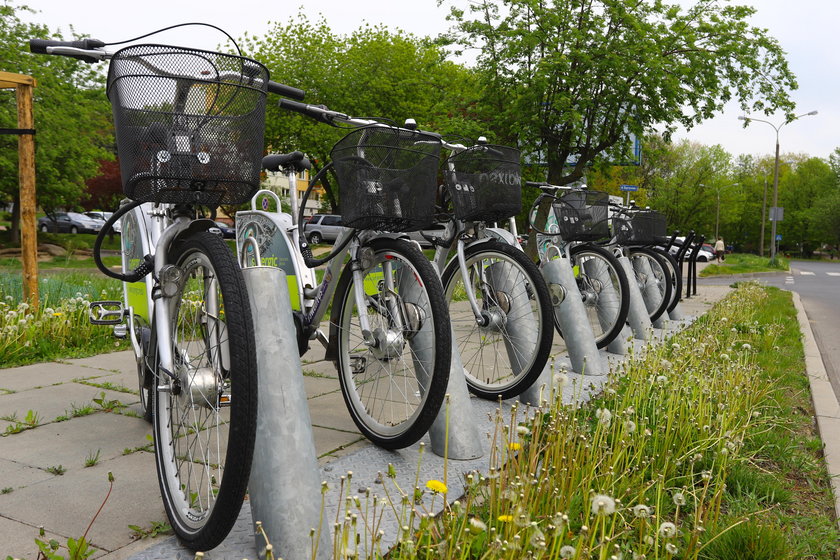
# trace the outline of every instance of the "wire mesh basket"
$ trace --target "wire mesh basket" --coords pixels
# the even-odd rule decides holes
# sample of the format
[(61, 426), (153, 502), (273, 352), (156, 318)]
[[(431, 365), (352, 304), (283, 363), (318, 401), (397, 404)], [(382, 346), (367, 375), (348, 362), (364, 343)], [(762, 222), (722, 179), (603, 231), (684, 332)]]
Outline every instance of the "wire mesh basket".
[(441, 143), (436, 135), (381, 125), (358, 128), (348, 134), (334, 146), (331, 152), (332, 163), (338, 180), (340, 203), (342, 211), (342, 225), (358, 229), (400, 232), (419, 230), (432, 225)]
[(492, 145), (478, 145), (457, 153), (447, 159), (447, 169), (445, 173), (445, 183), (452, 199), (456, 218), (463, 221), (481, 221), (492, 222), (502, 220), (519, 213), (522, 205), (521, 192), (520, 151), (511, 147)]
[(557, 198), (553, 206), (554, 213), (557, 220), (557, 232), (564, 241), (593, 241), (610, 237), (608, 214), (609, 202), (609, 195), (604, 192), (584, 190), (570, 191)]
[(649, 245), (663, 241), (667, 234), (665, 216), (657, 211), (649, 210), (632, 210), (616, 217), (613, 221), (616, 239), (619, 244), (632, 245)]
[(265, 94), (269, 72), (259, 63), (242, 57), (187, 48), (157, 45), (135, 45), (114, 53), (109, 69), (107, 93), (113, 109), (119, 158), (124, 192), (129, 199), (160, 203), (188, 203), (205, 205), (236, 204), (247, 201), (259, 187), (265, 123)]

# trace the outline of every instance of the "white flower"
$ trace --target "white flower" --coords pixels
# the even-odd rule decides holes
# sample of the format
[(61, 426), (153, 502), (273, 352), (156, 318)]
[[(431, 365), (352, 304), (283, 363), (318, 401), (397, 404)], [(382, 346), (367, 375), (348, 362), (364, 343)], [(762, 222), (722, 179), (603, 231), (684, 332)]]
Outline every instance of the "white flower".
[(725, 353), (721, 353), (723, 354), (720, 354), (720, 358), (725, 361), (729, 361), (730, 359), (729, 355)]
[(636, 518), (646, 518), (650, 516), (651, 512), (650, 507), (643, 504), (639, 504), (633, 507), (633, 512)]
[(746, 351), (750, 351), (752, 348), (750, 344), (749, 343), (745, 343), (742, 345), (742, 349)]
[(594, 515), (609, 515), (615, 512), (615, 500), (607, 495), (597, 494), (593, 496), (591, 503), (591, 510)]
[(486, 532), (487, 528), (486, 524), (476, 517), (469, 518), (469, 528), (470, 532), (474, 534), (478, 534), (484, 532)]
[(599, 423), (606, 425), (604, 426), (609, 426), (611, 422), (612, 417), (612, 413), (608, 409), (604, 408), (600, 408), (596, 410), (595, 416), (599, 421)]
[(559, 552), (560, 558), (567, 559), (573, 558), (576, 554), (576, 548), (570, 545), (565, 545), (560, 548)]
[(553, 375), (553, 382), (556, 387), (561, 390), (567, 385), (568, 385), (569, 379), (568, 375), (562, 372)]
[(625, 429), (628, 433), (634, 433), (636, 429), (636, 423), (631, 420), (626, 420), (624, 425)]
[(668, 380), (667, 376), (663, 375), (660, 375), (656, 377), (656, 382), (661, 385), (664, 385)]
[(530, 429), (525, 426), (520, 425), (516, 427), (517, 434), (521, 437), (526, 437), (530, 435)]
[(658, 532), (662, 537), (669, 538), (675, 536), (677, 531), (674, 523), (670, 522), (663, 522), (660, 526)]
[(669, 370), (673, 368), (673, 364), (669, 361), (665, 359), (664, 358), (661, 362), (662, 367), (667, 370)]
[(674, 544), (670, 543), (666, 543), (665, 548), (666, 552), (667, 552), (672, 555), (673, 555), (677, 554), (678, 550), (676, 546)]
[(673, 496), (673, 500), (674, 504), (678, 506), (682, 506), (686, 504), (686, 499), (683, 493), (681, 492), (676, 492)]

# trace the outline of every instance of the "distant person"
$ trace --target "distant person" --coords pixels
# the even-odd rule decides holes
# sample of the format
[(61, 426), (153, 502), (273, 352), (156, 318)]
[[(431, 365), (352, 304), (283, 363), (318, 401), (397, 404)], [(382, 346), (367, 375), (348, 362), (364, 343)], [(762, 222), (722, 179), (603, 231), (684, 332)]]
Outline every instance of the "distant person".
[(714, 246), (715, 255), (717, 264), (720, 264), (725, 258), (725, 244), (722, 237), (718, 237), (716, 242)]

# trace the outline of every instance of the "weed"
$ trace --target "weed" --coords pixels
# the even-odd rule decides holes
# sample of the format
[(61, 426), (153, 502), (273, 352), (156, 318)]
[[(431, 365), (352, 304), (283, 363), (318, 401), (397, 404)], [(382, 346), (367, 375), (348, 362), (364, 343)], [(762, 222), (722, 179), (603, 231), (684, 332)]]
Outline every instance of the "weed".
[(96, 382), (89, 379), (73, 380), (78, 383), (98, 388), (116, 392), (120, 392), (137, 395), (140, 391), (130, 389), (118, 383), (113, 383), (108, 381)]
[(96, 410), (93, 406), (89, 404), (81, 406), (71, 403), (71, 407), (70, 416), (75, 418), (76, 417), (81, 417), (86, 416), (92, 414), (96, 412)]
[(138, 539), (149, 538), (153, 538), (163, 534), (168, 534), (172, 532), (172, 527), (167, 522), (161, 521), (153, 521), (148, 528), (144, 528), (137, 525), (128, 525), (128, 528), (133, 531), (133, 536)]
[(93, 402), (97, 404), (101, 411), (108, 412), (118, 411), (126, 406), (118, 400), (110, 400), (106, 398), (106, 394), (104, 391), (100, 393), (100, 397), (92, 399)]
[(101, 449), (96, 450), (95, 455), (91, 450), (88, 454), (84, 464), (85, 467), (91, 467), (95, 465), (99, 462), (100, 457)]
[(48, 467), (46, 471), (54, 475), (59, 476), (60, 476), (66, 473), (66, 468), (59, 464), (60, 465)]
[(1, 489), (0, 490), (0, 494), (8, 494), (12, 492), (13, 492), (14, 489), (11, 487), (5, 487)]
[(710, 531), (709, 540), (700, 553), (699, 560), (778, 560), (792, 557), (784, 533), (778, 528), (760, 524), (754, 521), (747, 520), (724, 529), (717, 529)]

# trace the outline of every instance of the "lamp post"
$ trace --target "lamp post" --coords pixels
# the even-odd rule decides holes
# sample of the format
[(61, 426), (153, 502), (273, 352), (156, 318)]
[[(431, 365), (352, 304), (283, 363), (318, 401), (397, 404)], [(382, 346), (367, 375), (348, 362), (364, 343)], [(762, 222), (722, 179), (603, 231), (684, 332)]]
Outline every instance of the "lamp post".
[(776, 265), (776, 226), (778, 219), (778, 183), (779, 161), (779, 132), (782, 127), (802, 117), (817, 115), (818, 111), (815, 110), (810, 112), (796, 116), (777, 125), (765, 120), (743, 116), (739, 116), (738, 119), (743, 121), (747, 124), (752, 121), (761, 122), (769, 125), (775, 130), (776, 136), (774, 170), (773, 193), (773, 204), (772, 208), (775, 208), (771, 228), (771, 250), (770, 265)]
[[(717, 199), (716, 216), (715, 232), (714, 237), (716, 241), (719, 236), (719, 224), (720, 202), (720, 192), (724, 187), (718, 187), (716, 190)], [(725, 187), (727, 188), (739, 185), (739, 183), (735, 183)]]

